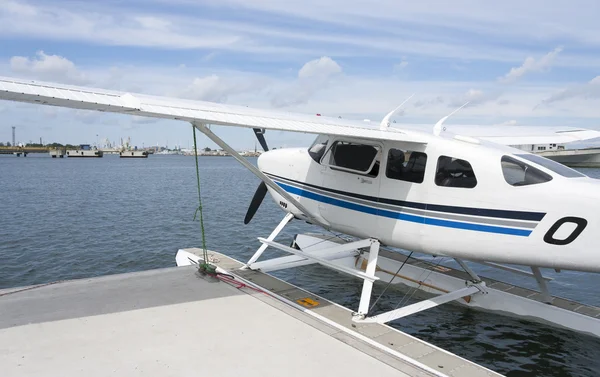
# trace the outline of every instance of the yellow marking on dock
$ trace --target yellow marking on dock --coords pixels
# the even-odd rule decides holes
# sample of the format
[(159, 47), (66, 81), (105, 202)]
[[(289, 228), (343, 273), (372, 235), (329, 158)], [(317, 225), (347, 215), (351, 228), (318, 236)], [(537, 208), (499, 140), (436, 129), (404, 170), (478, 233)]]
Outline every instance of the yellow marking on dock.
[(315, 301), (308, 297), (304, 297), (306, 298), (303, 298), (296, 300), (297, 303), (305, 307), (311, 308), (315, 307), (319, 305), (319, 301)]

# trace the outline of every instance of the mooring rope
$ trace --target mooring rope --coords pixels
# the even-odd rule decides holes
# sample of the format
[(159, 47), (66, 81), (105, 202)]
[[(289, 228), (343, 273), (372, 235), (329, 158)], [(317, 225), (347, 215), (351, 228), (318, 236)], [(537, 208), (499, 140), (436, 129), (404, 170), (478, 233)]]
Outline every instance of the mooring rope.
[(199, 263), (199, 269), (208, 272), (215, 272), (215, 267), (209, 263), (207, 248), (206, 249), (205, 230), (203, 220), (202, 204), (200, 179), (198, 157), (197, 149), (196, 128), (194, 125), (192, 125), (193, 131), (194, 151), (195, 155), (195, 159), (196, 173), (198, 194), (199, 204), (194, 215), (194, 222), (199, 212), (199, 217), (201, 232), (202, 241), (203, 259), (203, 263)]

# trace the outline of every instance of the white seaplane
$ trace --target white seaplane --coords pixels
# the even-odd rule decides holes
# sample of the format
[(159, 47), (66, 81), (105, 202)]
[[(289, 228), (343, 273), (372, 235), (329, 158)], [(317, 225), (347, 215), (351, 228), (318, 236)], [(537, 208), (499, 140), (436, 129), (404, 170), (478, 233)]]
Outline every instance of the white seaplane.
[[(600, 182), (545, 158), (510, 147), (514, 145), (569, 142), (600, 137), (599, 131), (571, 128), (523, 127), (445, 126), (446, 116), (427, 132), (408, 125), (390, 127), (391, 118), (397, 109), (387, 114), (376, 128), (362, 121), (287, 113), (220, 104), (118, 92), (0, 77), (0, 99), (38, 104), (177, 120), (190, 123), (262, 180), (249, 208), (245, 221), (249, 222), (268, 191), (285, 213), (284, 218), (267, 238), (259, 238), (262, 245), (243, 268), (271, 271), (316, 263), (364, 279), (362, 294), (354, 320), (384, 323), (451, 301), (456, 301), (471, 307), (513, 314), (600, 336), (600, 312), (584, 313), (558, 303), (550, 294), (540, 268), (600, 272)], [(395, 279), (409, 286), (417, 287), (435, 296), (412, 305), (372, 316), (369, 306), (374, 280), (390, 281)], [(489, 286), (464, 261), (477, 262), (537, 279), (541, 293), (520, 294)], [(234, 126), (252, 128), (265, 151), (254, 166), (214, 133), (208, 125)], [(297, 235), (293, 248), (276, 242), (275, 238), (292, 218), (354, 237), (351, 241), (341, 243), (309, 235)], [(397, 253), (380, 252), (380, 245), (455, 259), (467, 274), (465, 278), (433, 269), (423, 278), (424, 267)], [(265, 129), (318, 134), (310, 148), (268, 150), (264, 135)], [(262, 261), (257, 261), (268, 245), (293, 255)], [(504, 264), (528, 266), (532, 272), (509, 266)], [(178, 263), (185, 264), (186, 255), (178, 256)]]

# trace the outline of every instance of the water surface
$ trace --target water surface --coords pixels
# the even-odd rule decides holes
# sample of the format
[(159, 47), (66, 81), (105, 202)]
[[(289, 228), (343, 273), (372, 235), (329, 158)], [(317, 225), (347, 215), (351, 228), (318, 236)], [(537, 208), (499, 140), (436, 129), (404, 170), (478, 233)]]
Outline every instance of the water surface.
[[(31, 154), (27, 158), (0, 155), (0, 288), (174, 266), (175, 253), (179, 248), (199, 247), (201, 243), (199, 223), (192, 221), (198, 203), (194, 161), (193, 157), (152, 155), (147, 159), (122, 159), (108, 154), (99, 159), (51, 159), (45, 155)], [(446, 305), (396, 321), (392, 326), (509, 376), (600, 376), (600, 340), (591, 337), (522, 320), (471, 310), (455, 305)], [(207, 246), (241, 260), (247, 260), (259, 245), (256, 237), (267, 236), (284, 215), (268, 196), (249, 225), (243, 225), (243, 218), (259, 180), (230, 157), (200, 157), (200, 164)], [(278, 272), (285, 279), (351, 308), (358, 307), (361, 285), (358, 280), (317, 266)], [(595, 305), (600, 305), (600, 274), (543, 271), (556, 279), (550, 283), (552, 293)], [(400, 302), (411, 303), (417, 298), (398, 290), (388, 290), (378, 304), (378, 310), (394, 309)], [(283, 243), (290, 243), (295, 233), (321, 230), (293, 221), (278, 239)], [(493, 277), (535, 288), (535, 282), (487, 269), (479, 269)], [(581, 170), (591, 176), (600, 177), (600, 170)], [(384, 285), (375, 284), (374, 297), (381, 293)]]

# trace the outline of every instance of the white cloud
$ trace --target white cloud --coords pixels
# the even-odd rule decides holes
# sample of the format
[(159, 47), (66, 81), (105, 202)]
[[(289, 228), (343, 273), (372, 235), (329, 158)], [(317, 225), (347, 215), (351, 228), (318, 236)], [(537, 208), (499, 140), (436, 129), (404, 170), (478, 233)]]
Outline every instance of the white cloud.
[[(534, 122), (564, 124), (565, 118), (582, 126), (586, 124), (594, 126), (591, 122), (598, 118), (598, 110), (582, 101), (572, 104), (566, 109), (545, 108), (531, 111), (536, 105), (551, 94), (562, 90), (557, 84), (534, 83), (498, 87), (496, 80), (482, 81), (409, 80), (383, 76), (364, 76), (343, 72), (334, 74), (325, 82), (307, 79), (308, 82), (319, 82), (319, 86), (303, 86), (299, 77), (300, 65), (294, 77), (270, 77), (255, 73), (214, 69), (210, 72), (201, 71), (199, 77), (205, 85), (192, 85), (195, 77), (189, 75), (198, 71), (192, 67), (185, 71), (148, 67), (130, 67), (122, 69), (122, 85), (138, 86), (148, 93), (195, 98), (220, 97), (228, 103), (260, 108), (288, 106), (290, 110), (309, 114), (320, 113), (326, 115), (345, 118), (378, 120), (412, 94), (417, 93), (405, 106), (406, 112), (401, 120), (396, 116), (399, 128), (403, 122), (425, 122), (432, 123), (469, 100), (470, 104), (452, 117), (452, 122), (484, 122), (490, 124), (500, 123), (513, 119), (524, 124)], [(216, 93), (206, 92), (207, 84), (218, 82), (220, 87)], [(88, 73), (97, 81), (101, 73)], [(196, 88), (197, 92), (181, 93), (190, 88)]]
[[(500, 2), (486, 2), (466, 1), (457, 3), (439, 1), (431, 2), (403, 2), (387, 0), (376, 1), (376, 5), (369, 2), (350, 2), (343, 0), (330, 0), (326, 2), (319, 0), (271, 0), (267, 1), (223, 0), (210, 4), (216, 8), (234, 8), (240, 12), (248, 12), (260, 19), (270, 18), (279, 20), (289, 17), (330, 24), (330, 30), (353, 30), (352, 35), (346, 35), (348, 42), (354, 41), (369, 49), (374, 47), (383, 48), (384, 43), (388, 54), (401, 52), (446, 58), (491, 60), (517, 62), (523, 55), (532, 53), (532, 46), (538, 46), (542, 49), (564, 43), (572, 47), (600, 47), (600, 37), (596, 15), (600, 13), (600, 3), (588, 0), (584, 6), (573, 6), (573, 2), (568, 0), (554, 0), (551, 7), (543, 0), (508, 0)], [(572, 66), (597, 66), (600, 59), (592, 53), (583, 52), (578, 55), (565, 56), (556, 63)], [(193, 0), (144, 0), (157, 3), (182, 4), (202, 9), (207, 3)], [(299, 33), (314, 38), (308, 29)], [(345, 35), (335, 32), (326, 37)], [(355, 52), (365, 53), (364, 49)], [(304, 22), (309, 26), (313, 22)]]
[(2, 6), (5, 11), (17, 16), (36, 16), (38, 12), (37, 11), (36, 7), (27, 4), (21, 3), (14, 1), (3, 1)]
[(257, 93), (268, 87), (268, 81), (260, 77), (252, 77), (237, 75), (237, 77), (224, 78), (216, 74), (212, 74), (204, 77), (196, 77), (182, 90), (169, 90), (167, 94), (187, 99), (215, 102), (227, 102), (230, 96), (240, 96), (246, 93)]
[(493, 125), (495, 126), (514, 126), (518, 125), (518, 121), (513, 119), (511, 120), (510, 120), (496, 124)]
[(576, 98), (591, 99), (600, 99), (600, 76), (597, 76), (587, 83), (582, 85), (578, 85), (567, 89), (562, 90), (546, 99), (541, 104), (548, 104), (552, 103)]
[(213, 60), (214, 58), (218, 56), (218, 52), (213, 51), (202, 57), (201, 61), (205, 62), (209, 62)]
[[(469, 108), (496, 101), (503, 93), (495, 88), (490, 84), (485, 85), (489, 88), (485, 90), (471, 88), (459, 94), (456, 93), (457, 89), (462, 85), (456, 82), (457, 86), (453, 93), (448, 94), (445, 96), (438, 95), (432, 98), (428, 98), (417, 100), (412, 107), (419, 109), (423, 109), (440, 108), (440, 105), (446, 104), (446, 107), (457, 108), (464, 105), (468, 102), (465, 108)], [(506, 103), (506, 101), (501, 100), (496, 102), (501, 105)]]
[(134, 16), (134, 20), (136, 20), (143, 28), (167, 31), (169, 30), (172, 23), (169, 20), (162, 18), (151, 16)]
[(199, 77), (194, 78), (192, 82), (180, 95), (181, 97), (190, 99), (210, 101), (213, 102), (223, 102), (227, 100), (227, 96), (231, 93), (232, 89), (229, 85), (225, 84), (219, 76), (213, 74), (209, 76), (199, 78)]
[(408, 65), (409, 64), (405, 57), (402, 57), (402, 59), (400, 63), (394, 65), (394, 71), (396, 72), (404, 70)]
[[(505, 106), (511, 103), (506, 98), (499, 99), (507, 88), (498, 88), (495, 84), (490, 86), (485, 90), (471, 88), (464, 93), (459, 95), (453, 95), (446, 101), (450, 107), (458, 107), (463, 105), (468, 102), (468, 107), (479, 106), (486, 103), (495, 101), (497, 105)], [(553, 62), (557, 54), (561, 52), (563, 48), (559, 47), (537, 60), (532, 57), (527, 57), (521, 67), (513, 68), (505, 75), (497, 79), (498, 82), (509, 83), (513, 84), (520, 78), (531, 72), (541, 72), (549, 69)], [(426, 99), (415, 103), (415, 107), (431, 107), (445, 101), (437, 99)]]
[(13, 72), (28, 75), (45, 80), (50, 80), (68, 83), (81, 84), (88, 82), (87, 78), (78, 70), (73, 62), (61, 56), (55, 55), (48, 55), (42, 51), (38, 51), (35, 58), (31, 58), (20, 56), (15, 56), (10, 59), (10, 67)]
[(556, 57), (563, 49), (562, 47), (557, 47), (557, 48), (537, 60), (531, 56), (527, 57), (521, 66), (512, 69), (503, 77), (498, 80), (505, 82), (512, 82), (516, 81), (521, 78), (527, 74), (535, 72), (543, 72), (549, 70), (554, 61)]
[(425, 107), (438, 105), (444, 103), (445, 99), (441, 96), (438, 96), (432, 99), (423, 99), (415, 101), (413, 107), (418, 108)]
[(342, 70), (338, 63), (329, 57), (324, 56), (318, 59), (312, 60), (304, 64), (298, 73), (298, 80), (282, 90), (279, 90), (271, 100), (271, 104), (276, 107), (285, 107), (298, 105), (307, 103), (314, 95), (323, 90), (331, 83), (332, 79), (341, 74)]
[[(397, 123), (393, 127), (402, 128), (402, 123), (423, 123), (432, 124), (468, 100), (478, 106), (466, 106), (448, 121), (453, 124), (468, 123), (500, 124), (514, 119), (521, 124), (541, 123), (558, 125), (568, 123), (580, 126), (594, 127), (599, 115), (597, 108), (585, 103), (584, 96), (572, 97), (567, 109), (548, 106), (531, 111), (533, 107), (553, 93), (561, 93), (562, 87), (547, 83), (533, 83), (501, 86), (502, 94), (498, 89), (498, 82), (492, 78), (486, 81), (431, 80), (402, 80), (391, 75), (365, 75), (348, 72), (338, 64), (338, 60), (325, 56), (296, 66), (295, 72), (291, 71), (283, 77), (244, 71), (207, 68), (205, 64), (191, 65), (180, 69), (175, 62), (170, 66), (148, 65), (121, 65), (114, 67), (75, 66), (77, 72), (94, 83), (93, 86), (136, 92), (224, 102), (261, 108), (291, 106), (290, 110), (312, 114), (317, 113), (355, 119), (372, 119), (375, 124), (388, 112), (414, 92), (415, 96), (406, 106), (402, 118), (396, 116)], [(125, 117), (113, 118), (108, 113), (61, 111), (51, 120), (41, 111), (30, 111), (44, 107), (32, 106), (25, 109), (8, 106), (2, 117), (15, 124), (47, 124), (53, 128), (52, 139), (76, 143), (90, 137), (94, 140), (97, 133), (115, 140), (124, 135), (121, 127), (129, 127), (126, 133), (136, 140), (145, 140), (148, 144), (167, 139), (173, 140), (189, 138), (189, 126), (180, 122), (154, 121)], [(253, 139), (234, 128), (224, 127), (221, 135), (235, 145), (253, 147)], [(0, 76), (8, 72), (10, 66), (0, 61)], [(285, 139), (271, 132), (268, 143)], [(600, 83), (599, 77), (581, 87), (587, 87)], [(32, 126), (30, 138), (39, 137)], [(39, 60), (39, 56), (24, 65), (31, 69), (33, 60)], [(298, 138), (295, 145), (303, 145), (305, 139)], [(588, 88), (588, 96), (595, 93)]]
[[(478, 2), (468, 1), (457, 3), (450, 3), (442, 1), (430, 2), (413, 2), (407, 3), (385, 0), (376, 2), (376, 6), (371, 2), (350, 2), (342, 0), (330, 0), (325, 3), (319, 0), (275, 0), (250, 2), (245, 0), (221, 0), (221, 5), (285, 16), (292, 16), (340, 25), (358, 25), (368, 28), (377, 26), (379, 30), (387, 30), (395, 24), (407, 24), (413, 26), (434, 26), (459, 29), (466, 32), (507, 36), (524, 34), (541, 39), (554, 35), (559, 31), (564, 32), (563, 28), (572, 29), (566, 26), (580, 26), (579, 35), (588, 35), (596, 25), (595, 11), (599, 9), (598, 4), (590, 2), (585, 7), (574, 8), (572, 2), (567, 0), (556, 0), (551, 7), (545, 7), (546, 3), (542, 0), (533, 0), (525, 2), (517, 0), (507, 0), (500, 3), (492, 2), (482, 4)], [(149, 0), (156, 3), (199, 5), (196, 0)], [(423, 32), (413, 28), (414, 33)]]
[(226, 31), (215, 32), (205, 27), (200, 27), (193, 17), (166, 16), (135, 13), (128, 9), (106, 8), (94, 5), (84, 10), (71, 4), (58, 2), (51, 4), (45, 3), (24, 5), (12, 0), (3, 0), (0, 10), (0, 32), (5, 36), (33, 36), (49, 40), (81, 41), (120, 46), (158, 47), (172, 49), (188, 49), (218, 47), (224, 48), (240, 41), (240, 37)]
[[(531, 50), (523, 45), (553, 46), (555, 40), (572, 40), (600, 47), (600, 35), (597, 31), (596, 21), (589, 16), (593, 10), (575, 12), (570, 6), (553, 3), (553, 7), (538, 7), (508, 0), (507, 4), (478, 6), (439, 3), (434, 6), (417, 3), (404, 4), (394, 1), (379, 1), (376, 7), (366, 3), (332, 0), (325, 4), (316, 0), (297, 1), (275, 0), (264, 2), (252, 2), (237, 0), (214, 2), (183, 0), (131, 0), (126, 7), (114, 1), (86, 4), (82, 2), (29, 0), (27, 6), (16, 0), (3, 0), (0, 9), (0, 33), (6, 37), (32, 37), (47, 40), (72, 41), (119, 46), (137, 46), (167, 49), (200, 49), (252, 53), (254, 58), (265, 58), (291, 61), (317, 55), (344, 56), (391, 57), (398, 59), (407, 55), (416, 55), (436, 59), (499, 61), (514, 63)], [(332, 25), (331, 33), (318, 32), (308, 26), (311, 22), (295, 23), (301, 27), (290, 29), (285, 22), (269, 23), (261, 20), (276, 19), (284, 22), (286, 17), (323, 21)], [(596, 66), (600, 64), (600, 58), (591, 54), (565, 56), (559, 63), (571, 66)], [(168, 3), (168, 8), (153, 8), (152, 2)], [(229, 17), (231, 6), (236, 7), (236, 13), (246, 17)], [(559, 17), (563, 23), (553, 23), (545, 20)], [(513, 17), (515, 9), (521, 9), (521, 17)], [(510, 44), (512, 40), (530, 43)], [(183, 2), (186, 8), (177, 8)], [(341, 23), (345, 28), (336, 28)], [(477, 36), (468, 39), (465, 35)], [(209, 18), (207, 14), (218, 14)]]
[(298, 71), (298, 77), (300, 80), (313, 79), (320, 79), (325, 80), (334, 75), (342, 72), (342, 70), (338, 63), (337, 63), (329, 57), (325, 56), (308, 62)]
[(468, 102), (468, 106), (474, 106), (483, 104), (497, 99), (502, 94), (497, 91), (491, 91), (485, 92), (481, 90), (475, 89), (469, 89), (467, 92), (453, 99), (448, 104), (453, 107), (456, 106), (461, 106)]

